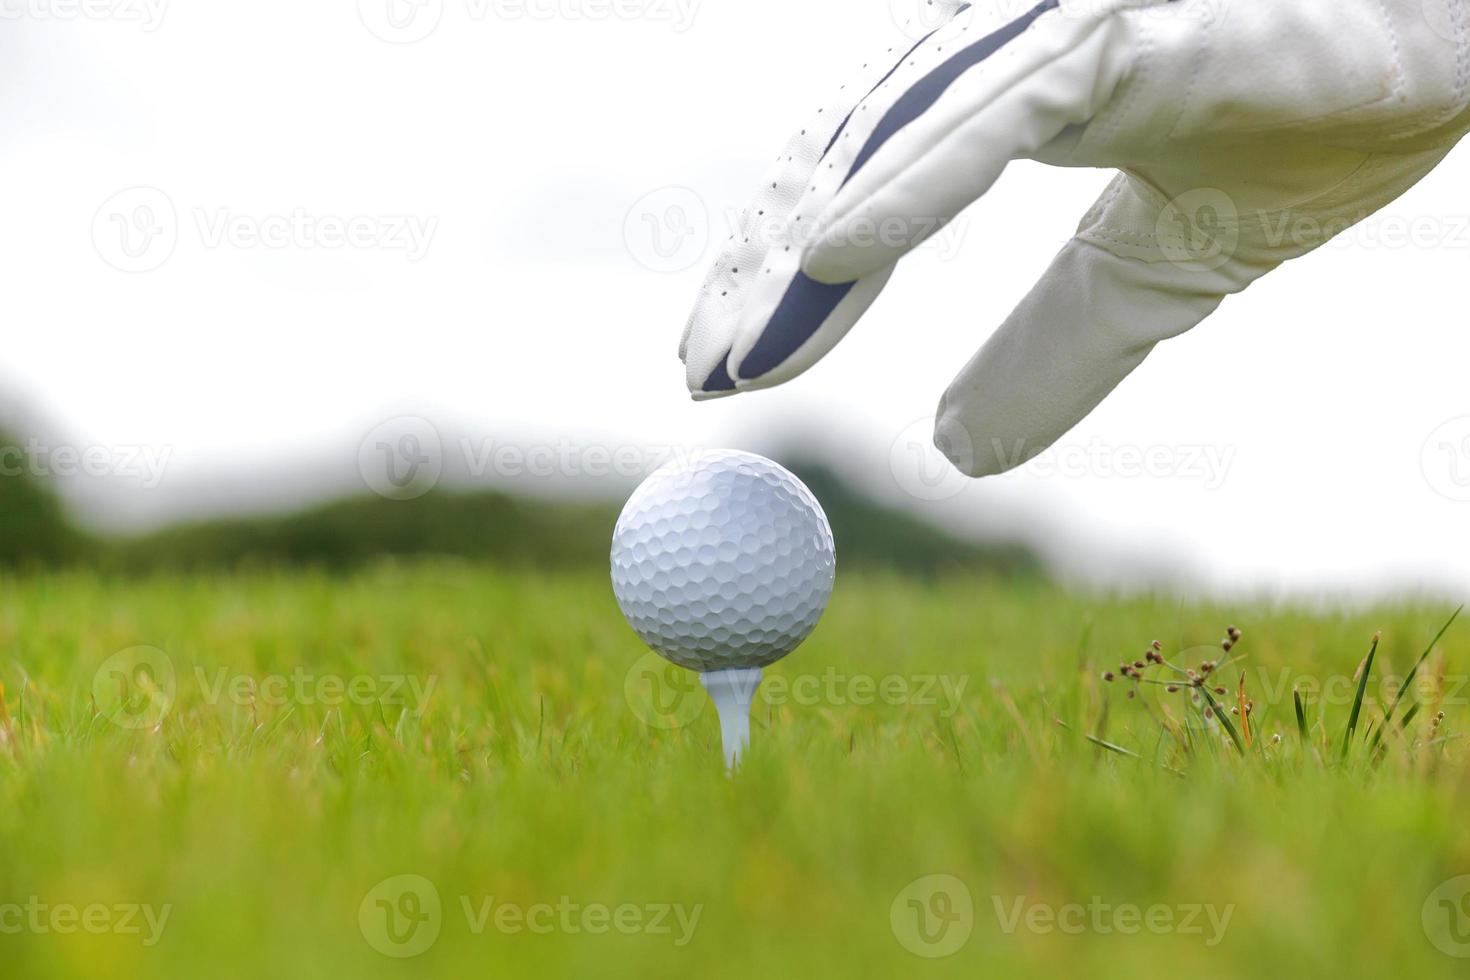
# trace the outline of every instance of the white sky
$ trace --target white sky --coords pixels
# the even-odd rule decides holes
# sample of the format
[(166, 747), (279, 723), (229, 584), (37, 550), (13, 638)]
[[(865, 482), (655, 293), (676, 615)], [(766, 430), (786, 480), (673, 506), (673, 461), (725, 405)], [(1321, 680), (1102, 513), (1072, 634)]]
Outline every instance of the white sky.
[[(388, 417), (413, 412), (449, 430), (515, 444), (566, 439), (609, 446), (764, 444), (800, 430), (824, 439), (882, 494), (932, 517), (984, 527), (1023, 525), (1050, 552), (1106, 577), (1112, 553), (1161, 555), (1218, 585), (1296, 589), (1460, 587), (1470, 575), (1470, 501), (1470, 428), (1470, 395), (1464, 285), (1470, 264), (1470, 152), (1463, 149), (1425, 183), (1363, 229), (1263, 281), (1195, 332), (1166, 345), (1065, 442), (1051, 472), (1030, 469), (924, 502), (906, 494), (914, 475), (891, 470), (948, 381), (1046, 266), (1108, 176), (1017, 164), (944, 244), (912, 257), (856, 333), (810, 375), (774, 392), (697, 406), (687, 400), (674, 346), (716, 240), (688, 237), (672, 271), (653, 271), (645, 216), (682, 203), (702, 230), (743, 205), (774, 153), (824, 94), (895, 35), (891, 12), (916, 0), (618, 0), (396, 0), (400, 21), (386, 20), (389, 0), (332, 3), (103, 0), (79, 16), (75, 0), (0, 0), (0, 249), (10, 330), (0, 357), (0, 384), (74, 445), (166, 451), (167, 475), (155, 489), (116, 473), (88, 506), (141, 520), (290, 496), (273, 482), (281, 466), (351, 465), (363, 436)], [(149, 204), (165, 234), (134, 260), (122, 253), (116, 220), (133, 215)], [(1121, 477), (1096, 463), (1155, 448), (1168, 454), (1170, 472)], [(370, 243), (326, 248), (318, 234), (360, 216)], [(255, 242), (303, 215), (283, 242)], [(424, 37), (412, 44), (388, 44), (373, 32)], [(233, 492), (200, 496), (211, 478)], [(403, 217), (421, 238), (401, 237)]]

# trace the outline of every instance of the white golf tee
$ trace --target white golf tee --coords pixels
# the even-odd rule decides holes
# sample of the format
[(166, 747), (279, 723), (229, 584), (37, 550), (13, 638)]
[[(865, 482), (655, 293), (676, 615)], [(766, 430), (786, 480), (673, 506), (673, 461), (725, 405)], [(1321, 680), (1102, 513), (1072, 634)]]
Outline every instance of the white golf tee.
[(761, 668), (748, 668), (717, 671), (701, 674), (701, 681), (716, 706), (721, 728), (722, 743), (728, 770), (733, 772), (749, 742), (749, 714), (751, 705), (762, 679)]

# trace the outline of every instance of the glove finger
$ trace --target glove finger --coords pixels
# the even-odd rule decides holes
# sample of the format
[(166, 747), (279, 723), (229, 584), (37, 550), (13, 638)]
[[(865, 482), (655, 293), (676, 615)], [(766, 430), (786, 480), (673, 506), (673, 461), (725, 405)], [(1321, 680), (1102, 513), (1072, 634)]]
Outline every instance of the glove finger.
[(1043, 0), (1020, 17), (1001, 21), (976, 14), (961, 32), (934, 48), (934, 63), (886, 84), (861, 108), (797, 208), (797, 218), (818, 226), (801, 260), (804, 273), (823, 283), (851, 282), (898, 260), (988, 190), (1011, 160), (1037, 152), (1069, 127), (1089, 121), (1108, 101), (1132, 64), (1134, 23), (1117, 12), (1140, 5), (1137, 0), (1094, 0), (1078, 9), (1063, 9), (1060, 0)]
[(1171, 236), (1166, 201), (1121, 175), (1084, 221), (1079, 233), (1060, 253), (1045, 276), (956, 378), (940, 402), (935, 443), (962, 472), (977, 477), (1004, 472), (1033, 459), (1083, 419), (1144, 359), (1158, 342), (1193, 328), (1219, 306), (1225, 296), (1240, 291), (1280, 263), (1270, 258), (1243, 259), (1228, 247), (1217, 253), (1198, 249)]
[[(858, 105), (920, 49), (945, 30), (970, 4), (944, 0), (936, 5), (949, 14), (938, 29), (917, 42), (894, 44), (883, 55), (864, 64), (859, 79), (841, 87), (835, 97), (787, 144), (763, 182), (760, 193), (742, 215), (738, 227), (708, 275), (680, 343), (680, 357), (686, 367), (686, 382), (695, 399), (718, 397), (737, 391), (728, 360), (742, 322), (749, 322), (751, 334), (763, 333), (787, 287), (794, 287), (808, 302), (792, 304), (775, 327), (770, 343), (795, 350), (814, 332), (845, 333), (866, 309), (888, 279), (886, 270), (839, 296), (811, 288), (818, 284), (796, 281), (800, 270), (782, 257), (800, 252), (792, 246), (801, 230), (791, 227), (795, 208), (849, 125)], [(778, 301), (757, 300), (761, 313), (747, 316), (755, 295), (766, 296), (775, 291)], [(742, 389), (777, 383), (768, 377), (763, 384), (741, 384)]]

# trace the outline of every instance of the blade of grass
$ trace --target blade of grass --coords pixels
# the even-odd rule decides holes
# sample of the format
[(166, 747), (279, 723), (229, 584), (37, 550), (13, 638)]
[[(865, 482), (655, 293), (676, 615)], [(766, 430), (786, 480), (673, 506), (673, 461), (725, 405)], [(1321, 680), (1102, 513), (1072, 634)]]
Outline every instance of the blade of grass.
[(1203, 695), (1213, 714), (1226, 730), (1240, 755), (1245, 755), (1245, 747), (1234, 725), (1216, 702), (1207, 685), (1201, 685), (1198, 689)]
[(1297, 728), (1301, 744), (1305, 747), (1308, 732), (1304, 706), (1299, 688), (1293, 688), (1293, 698)]
[(1032, 741), (1030, 731), (1014, 700), (1005, 685), (997, 679), (992, 679), (992, 688), (1011, 719), (1014, 723), (1021, 739), (1033, 761), (1039, 763), (1040, 759), (1036, 748)]
[(1238, 708), (1244, 744), (1249, 749), (1252, 745), (1252, 736), (1245, 692), (1245, 676), (1242, 670), (1239, 676), (1237, 695)]
[(1381, 633), (1375, 633), (1367, 656), (1364, 660), (1357, 690), (1350, 714), (1340, 753), (1340, 760), (1345, 761), (1349, 752), (1352, 740), (1356, 732), (1376, 653), (1381, 637)]
[(1089, 742), (1106, 750), (1138, 760), (1143, 761), (1140, 755), (1123, 747), (1099, 738), (1089, 734), (1084, 736)]
[[(1371, 745), (1376, 748), (1382, 738), (1384, 731), (1389, 725), (1421, 668), (1436, 646), (1464, 609), (1463, 603), (1449, 618), (1430, 642), (1407, 675), (1373, 737)], [(1402, 724), (1408, 724), (1407, 716)]]
[(950, 740), (950, 744), (955, 756), (958, 769), (962, 775), (965, 771), (962, 756), (958, 745), (957, 738), (954, 728), (952, 719), (946, 718), (944, 720)]
[[(1091, 743), (1105, 750), (1140, 761), (1148, 761), (1140, 755), (1126, 748), (1084, 732), (1084, 738)], [(1181, 777), (1187, 775), (1182, 771), (1161, 763), (1158, 763), (1159, 768)], [(1059, 718), (1053, 718), (1056, 724), (1065, 730), (1072, 731), (1071, 726)]]

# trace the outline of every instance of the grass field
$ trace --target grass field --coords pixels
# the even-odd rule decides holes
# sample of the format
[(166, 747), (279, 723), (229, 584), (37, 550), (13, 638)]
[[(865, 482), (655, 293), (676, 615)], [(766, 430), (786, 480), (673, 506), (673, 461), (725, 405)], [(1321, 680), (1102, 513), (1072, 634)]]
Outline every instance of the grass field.
[[(1131, 977), (1465, 977), (1470, 932), (1470, 794), (1465, 732), (1470, 622), (1451, 626), (1410, 691), (1427, 704), (1372, 751), (1370, 730), (1452, 608), (1436, 605), (1321, 614), (1274, 607), (1211, 608), (1170, 600), (1081, 598), (1038, 584), (845, 575), (817, 636), (772, 672), (754, 711), (753, 751), (734, 780), (722, 774), (715, 717), (691, 679), (650, 660), (620, 618), (602, 574), (525, 577), (457, 563), (416, 563), (339, 576), (277, 573), (106, 580), (72, 573), (0, 580), (0, 977), (776, 976)], [(1162, 686), (1100, 679), (1160, 640), (1170, 661), (1191, 665), (1216, 657), (1229, 624), (1245, 631), (1231, 662), (1211, 675), (1234, 704), (1241, 674), (1254, 705), (1246, 751)], [(1361, 664), (1375, 630), (1383, 633), (1353, 744), (1340, 758)], [(1307, 736), (1299, 734), (1291, 690), (1304, 691)]]

